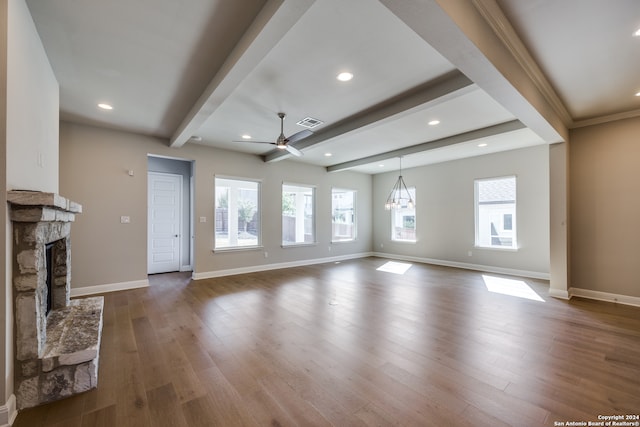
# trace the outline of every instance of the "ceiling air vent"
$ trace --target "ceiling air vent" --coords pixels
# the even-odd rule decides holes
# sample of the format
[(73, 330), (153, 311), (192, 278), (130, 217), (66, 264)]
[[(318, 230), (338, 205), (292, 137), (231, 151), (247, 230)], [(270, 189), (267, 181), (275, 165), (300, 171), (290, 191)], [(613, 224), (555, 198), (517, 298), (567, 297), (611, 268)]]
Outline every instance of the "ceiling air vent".
[(307, 117), (295, 123), (297, 124), (304, 127), (309, 128), (309, 129), (314, 128), (324, 123), (323, 121), (314, 118), (308, 117)]

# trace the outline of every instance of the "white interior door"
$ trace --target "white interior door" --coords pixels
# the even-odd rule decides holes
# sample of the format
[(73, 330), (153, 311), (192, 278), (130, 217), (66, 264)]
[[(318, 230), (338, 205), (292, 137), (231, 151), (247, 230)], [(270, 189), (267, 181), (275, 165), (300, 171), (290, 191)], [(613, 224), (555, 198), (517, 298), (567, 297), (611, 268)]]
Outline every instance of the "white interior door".
[(148, 274), (180, 271), (180, 246), (182, 191), (182, 176), (173, 174), (149, 172), (148, 177)]

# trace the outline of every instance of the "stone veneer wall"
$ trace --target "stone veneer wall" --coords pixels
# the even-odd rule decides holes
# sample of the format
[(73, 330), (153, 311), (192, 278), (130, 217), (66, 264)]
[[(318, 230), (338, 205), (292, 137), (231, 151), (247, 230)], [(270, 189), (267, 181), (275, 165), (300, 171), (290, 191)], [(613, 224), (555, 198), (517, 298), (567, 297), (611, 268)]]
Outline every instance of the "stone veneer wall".
[[(13, 279), (15, 350), (15, 386), (18, 409), (34, 406), (86, 391), (97, 386), (98, 356), (102, 323), (103, 297), (70, 301), (71, 257), (70, 228), (76, 213), (81, 213), (81, 206), (55, 194), (29, 191), (10, 191), (7, 196), (13, 228), (14, 275)], [(46, 282), (47, 268), (52, 268), (52, 311), (46, 315), (48, 291)], [(52, 265), (46, 267), (46, 246), (54, 242)]]
[(53, 299), (52, 309), (59, 309), (67, 306), (70, 299), (70, 270), (67, 266), (70, 258), (70, 223), (60, 222), (48, 222), (28, 223), (14, 222), (14, 253), (16, 254), (14, 268), (14, 286), (16, 341), (16, 355), (19, 360), (36, 358), (43, 353), (46, 340), (46, 331), (47, 287), (46, 282), (47, 268), (45, 264), (45, 245), (54, 242), (54, 256), (52, 280)]

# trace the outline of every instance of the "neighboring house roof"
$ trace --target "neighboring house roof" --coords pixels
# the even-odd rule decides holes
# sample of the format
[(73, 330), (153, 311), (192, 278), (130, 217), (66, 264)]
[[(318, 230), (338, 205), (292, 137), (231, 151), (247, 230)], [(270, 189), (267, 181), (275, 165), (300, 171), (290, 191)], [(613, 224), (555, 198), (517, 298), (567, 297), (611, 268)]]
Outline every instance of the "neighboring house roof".
[(516, 181), (515, 177), (510, 178), (501, 178), (485, 180), (480, 181), (478, 187), (478, 203), (496, 203), (515, 202), (516, 198)]

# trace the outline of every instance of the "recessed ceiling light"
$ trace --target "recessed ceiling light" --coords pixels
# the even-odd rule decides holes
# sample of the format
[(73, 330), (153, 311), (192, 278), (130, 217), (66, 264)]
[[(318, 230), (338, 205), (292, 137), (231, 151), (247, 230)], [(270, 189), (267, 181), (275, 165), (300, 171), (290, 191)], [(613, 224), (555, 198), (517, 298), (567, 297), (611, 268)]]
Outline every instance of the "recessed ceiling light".
[(190, 140), (196, 142), (200, 142), (202, 141), (202, 137), (197, 135), (194, 135), (190, 137)]
[(640, 97), (640, 92), (638, 92), (634, 95), (637, 97)]
[(241, 135), (241, 138), (244, 139), (250, 139), (252, 138), (251, 135), (247, 134), (245, 134)]
[(435, 119), (436, 120), (432, 120), (427, 123), (431, 126), (433, 126), (437, 125), (441, 122), (439, 120)]
[(633, 36), (640, 37), (640, 28), (636, 30), (633, 34)]
[(328, 152), (323, 155), (326, 157), (331, 157), (332, 155), (332, 153)]
[(377, 166), (381, 167), (384, 167), (384, 164), (380, 164)]
[(485, 147), (489, 144), (485, 143), (482, 143), (478, 144), (478, 147)]
[(102, 109), (105, 110), (111, 110), (114, 108), (109, 104), (103, 103), (99, 103), (97, 106)]
[(353, 74), (349, 72), (340, 72), (342, 73), (338, 74), (336, 78), (340, 81), (347, 82), (345, 81), (349, 81), (353, 78)]

